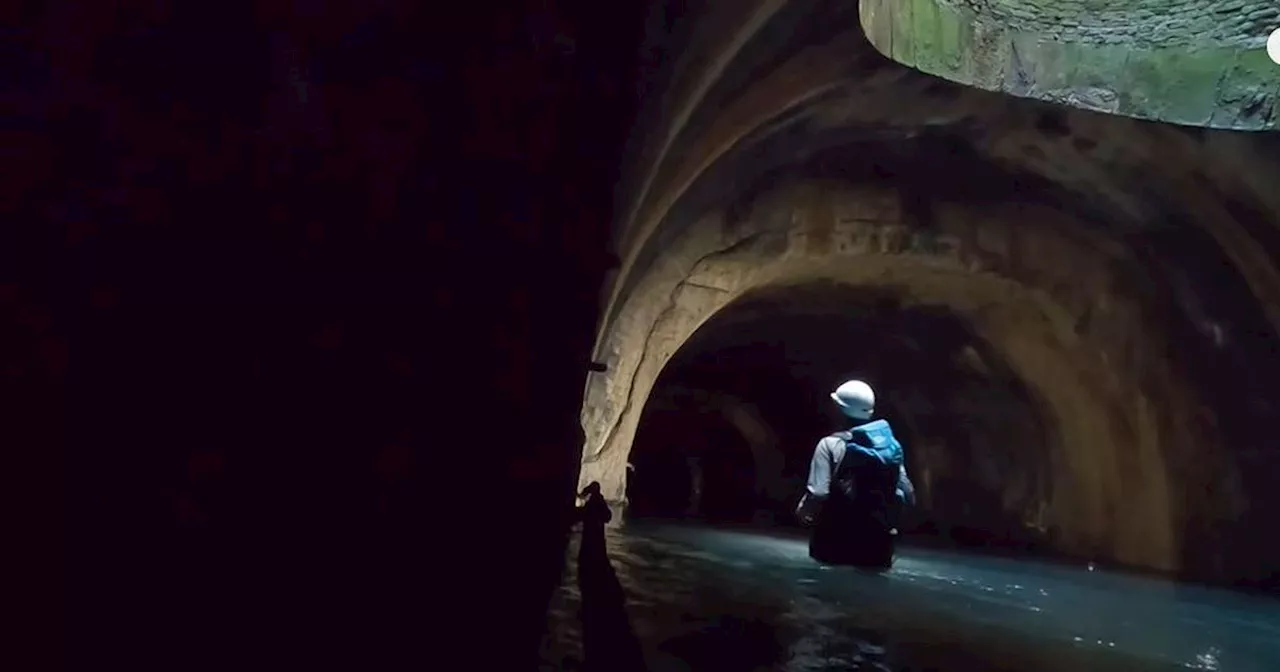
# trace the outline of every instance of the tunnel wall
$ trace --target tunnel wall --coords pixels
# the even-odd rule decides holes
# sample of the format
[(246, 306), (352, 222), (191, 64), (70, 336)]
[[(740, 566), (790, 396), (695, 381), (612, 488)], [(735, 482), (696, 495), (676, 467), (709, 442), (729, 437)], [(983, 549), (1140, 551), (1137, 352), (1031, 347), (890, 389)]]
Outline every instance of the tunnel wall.
[[(5, 181), (6, 223), (40, 222), (42, 226), (6, 226), (0, 304), (21, 336), (5, 339), (6, 375), (31, 381), (32, 363), (55, 372), (6, 412), (4, 426), (21, 428), (5, 446), (65, 475), (24, 505), (62, 520), (40, 525), (55, 582), (32, 605), (49, 614), (50, 643), (33, 652), (52, 669), (196, 670), (273, 668), (428, 669), (439, 666), (438, 640), (460, 651), (479, 651), (491, 669), (534, 669), (550, 596), (560, 584), (582, 438), (578, 415), (607, 257), (610, 198), (629, 109), (630, 57), (640, 16), (626, 3), (469, 3), (443, 19), (434, 6), (397, 1), (367, 3), (187, 2), (33, 3), (13, 8), (7, 64), (5, 147), (24, 164)], [(526, 30), (535, 23), (551, 27), (535, 40)]]
[[(581, 481), (600, 480), (611, 500), (621, 499), (627, 453), (646, 398), (664, 364), (698, 326), (750, 288), (820, 279), (899, 288), (912, 302), (947, 306), (968, 320), (1048, 402), (1062, 431), (1058, 445), (1051, 446), (1056, 478), (1041, 521), (1057, 528), (1064, 551), (1168, 570), (1178, 569), (1183, 492), (1205, 478), (1220, 484), (1217, 496), (1194, 504), (1228, 516), (1241, 504), (1233, 496), (1233, 466), (1190, 421), (1198, 402), (1159, 354), (1161, 337), (1145, 324), (1141, 297), (1128, 293), (1119, 275), (1127, 262), (1123, 248), (1085, 232), (1062, 214), (1026, 206), (993, 207), (980, 211), (960, 205), (939, 204), (931, 230), (921, 229), (905, 215), (896, 193), (836, 184), (795, 183), (760, 196), (740, 219), (715, 211), (686, 230), (630, 296), (606, 338), (608, 372), (590, 378), (582, 417), (586, 438)], [(1149, 389), (1166, 396), (1164, 403), (1153, 403)]]

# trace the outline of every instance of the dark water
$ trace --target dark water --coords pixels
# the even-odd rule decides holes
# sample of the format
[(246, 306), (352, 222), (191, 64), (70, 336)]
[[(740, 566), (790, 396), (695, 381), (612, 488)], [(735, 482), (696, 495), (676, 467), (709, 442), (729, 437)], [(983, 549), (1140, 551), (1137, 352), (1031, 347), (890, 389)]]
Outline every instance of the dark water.
[[(1280, 601), (1077, 568), (909, 548), (901, 549), (894, 569), (883, 576), (845, 568), (821, 568), (808, 559), (806, 542), (796, 537), (689, 527), (632, 524), (608, 533), (607, 544), (612, 564), (629, 601), (625, 606), (649, 670), (777, 670), (800, 671), (855, 670), (1220, 670), (1234, 672), (1280, 672)], [(572, 669), (582, 656), (574, 535), (564, 585), (553, 600), (549, 628), (543, 649), (544, 669)]]

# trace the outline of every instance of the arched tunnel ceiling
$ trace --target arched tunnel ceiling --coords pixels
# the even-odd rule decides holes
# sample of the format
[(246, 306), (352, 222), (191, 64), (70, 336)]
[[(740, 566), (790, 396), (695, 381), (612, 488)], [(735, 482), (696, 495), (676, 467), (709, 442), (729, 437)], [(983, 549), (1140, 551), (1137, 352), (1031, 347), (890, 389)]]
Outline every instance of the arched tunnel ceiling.
[(1268, 35), (1280, 26), (1280, 3), (1264, 0), (861, 0), (861, 20), (869, 39), (883, 55), (927, 73), (980, 88), (1116, 114), (1182, 124), (1241, 130), (1270, 130), (1280, 125), (1280, 67), (1268, 58), (1265, 48)]
[[(587, 380), (582, 418), (586, 441), (581, 479), (601, 481), (607, 497), (621, 499), (626, 457), (649, 392), (669, 359), (717, 311), (762, 288), (826, 282), (892, 291), (909, 304), (947, 309), (971, 326), (1058, 418), (1064, 445), (1088, 447), (1066, 455), (1080, 495), (1065, 492), (1046, 515), (1062, 524), (1065, 545), (1146, 566), (1169, 568), (1180, 564), (1174, 548), (1249, 511), (1269, 510), (1250, 498), (1267, 478), (1280, 478), (1280, 459), (1245, 432), (1280, 420), (1268, 377), (1280, 376), (1274, 341), (1280, 326), (1280, 190), (1280, 136), (1182, 127), (1078, 109), (961, 86), (914, 70), (880, 56), (861, 30), (856, 3), (819, 0), (710, 3), (686, 34), (687, 49), (662, 80), (651, 84), (645, 125), (636, 129), (618, 200), (615, 244), (620, 262), (608, 291), (594, 356), (608, 368)], [(1118, 473), (1095, 458), (1110, 451), (1145, 465), (1139, 488), (1121, 505)], [(1196, 492), (1198, 506), (1170, 513), (1169, 502)]]
[[(619, 191), (618, 249), (622, 262), (609, 300), (607, 322), (613, 318), (618, 296), (630, 291), (637, 265), (646, 266), (664, 246), (665, 234), (713, 204), (729, 203), (771, 171), (790, 169), (827, 149), (856, 147), (858, 152), (904, 153), (903, 139), (929, 134), (943, 146), (899, 158), (947, 184), (969, 175), (998, 172), (1051, 185), (1061, 207), (1109, 212), (1112, 222), (1150, 223), (1174, 220), (1242, 220), (1226, 207), (1239, 204), (1250, 210), (1280, 212), (1280, 194), (1270, 187), (1279, 178), (1280, 136), (1269, 134), (1256, 138), (1147, 123), (994, 94), (948, 83), (900, 66), (878, 55), (859, 27), (856, 4), (831, 0), (801, 0), (794, 2), (713, 3), (691, 39), (697, 58), (679, 58), (665, 94), (650, 96), (658, 110), (648, 110), (649, 126), (635, 130), (627, 179)], [(1232, 257), (1248, 256), (1243, 250), (1233, 250)]]

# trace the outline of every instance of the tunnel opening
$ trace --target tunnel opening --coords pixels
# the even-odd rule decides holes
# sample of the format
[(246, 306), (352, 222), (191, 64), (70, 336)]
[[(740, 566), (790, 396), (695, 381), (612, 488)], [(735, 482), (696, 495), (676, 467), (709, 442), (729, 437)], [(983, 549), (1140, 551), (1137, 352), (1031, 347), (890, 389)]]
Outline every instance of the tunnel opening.
[(711, 402), (687, 398), (648, 406), (643, 421), (648, 429), (642, 437), (638, 436), (632, 462), (633, 468), (628, 480), (629, 516), (637, 518), (688, 519), (716, 522), (744, 522), (751, 519), (755, 505), (756, 463), (746, 437)]
[[(840, 382), (853, 377), (869, 381), (878, 391), (878, 416), (890, 421), (906, 448), (908, 469), (917, 487), (919, 502), (902, 521), (903, 538), (929, 544), (1001, 551), (1045, 553), (1055, 531), (1041, 519), (1051, 491), (1057, 437), (1039, 398), (959, 315), (943, 307), (916, 304), (904, 289), (856, 287), (828, 281), (754, 290), (729, 304), (700, 327), (664, 366), (647, 401), (632, 447), (629, 517), (687, 518), (797, 528), (793, 509), (804, 490), (814, 446), (822, 437), (849, 426), (827, 397)], [(702, 507), (679, 506), (693, 498), (695, 455), (704, 458)]]

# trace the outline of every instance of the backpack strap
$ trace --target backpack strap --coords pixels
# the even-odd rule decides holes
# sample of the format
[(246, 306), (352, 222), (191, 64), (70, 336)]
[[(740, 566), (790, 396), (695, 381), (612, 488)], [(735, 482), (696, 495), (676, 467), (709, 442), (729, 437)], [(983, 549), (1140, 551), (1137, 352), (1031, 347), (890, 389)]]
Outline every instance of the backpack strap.
[(846, 431), (842, 431), (831, 434), (828, 438), (834, 438), (842, 442), (844, 447), (844, 451), (840, 458), (832, 467), (831, 477), (833, 480), (841, 476), (848, 465), (853, 465), (849, 458), (856, 451), (856, 447), (853, 443), (853, 436), (852, 432)]
[(851, 449), (850, 444), (853, 438), (852, 433), (846, 430), (831, 434), (826, 438), (835, 438), (843, 443), (845, 450), (840, 459), (836, 463), (832, 465), (831, 477), (835, 478), (841, 467), (845, 462)]

